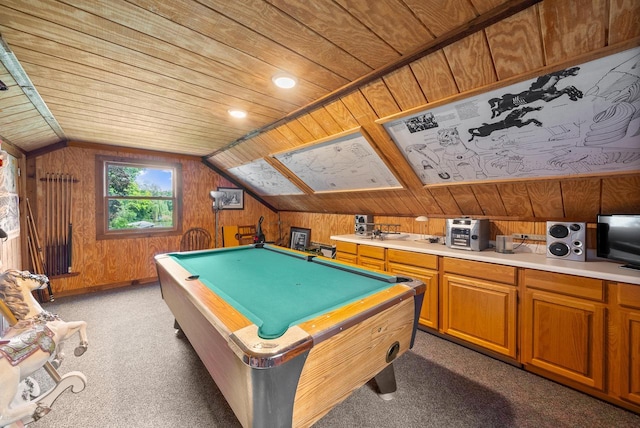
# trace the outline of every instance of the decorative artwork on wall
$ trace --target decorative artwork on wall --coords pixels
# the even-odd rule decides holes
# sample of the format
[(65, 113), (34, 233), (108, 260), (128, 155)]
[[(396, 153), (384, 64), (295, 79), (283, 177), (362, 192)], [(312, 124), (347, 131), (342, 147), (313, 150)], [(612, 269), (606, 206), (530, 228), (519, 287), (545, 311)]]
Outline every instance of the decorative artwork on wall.
[(218, 187), (217, 190), (221, 191), (225, 194), (222, 198), (222, 207), (227, 210), (232, 209), (240, 210), (244, 209), (244, 191), (238, 188)]
[(228, 169), (229, 173), (233, 175), (253, 188), (259, 193), (263, 195), (298, 195), (304, 193), (276, 169), (263, 159), (259, 159), (252, 162), (236, 167)]
[(18, 164), (17, 159), (3, 151), (0, 151), (0, 157), (2, 160), (2, 167), (0, 167), (0, 228), (4, 230), (7, 234), (9, 239), (18, 238), (20, 231), (19, 206), (19, 200), (17, 192), (17, 183), (16, 185)]
[(349, 131), (311, 144), (295, 150), (274, 155), (275, 158), (298, 177), (315, 192), (325, 192), (403, 188), (400, 183), (371, 145), (362, 131)]
[(563, 69), (536, 78), (431, 109), (405, 115), (400, 118), (396, 116), (380, 121), (424, 184), (437, 184), (453, 182), (584, 174), (640, 170), (640, 48), (636, 48), (576, 66)]

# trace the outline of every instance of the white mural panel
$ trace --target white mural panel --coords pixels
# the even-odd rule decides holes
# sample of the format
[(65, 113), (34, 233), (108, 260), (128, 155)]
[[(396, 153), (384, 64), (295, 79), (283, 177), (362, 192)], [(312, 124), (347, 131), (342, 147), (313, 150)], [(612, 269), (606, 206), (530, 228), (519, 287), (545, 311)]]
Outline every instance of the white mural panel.
[(423, 183), (432, 184), (455, 182), (598, 173), (640, 170), (640, 47), (542, 76), (537, 78), (398, 119), (391, 119), (383, 125)]
[(304, 193), (296, 186), (270, 164), (263, 159), (259, 159), (252, 162), (236, 167), (228, 169), (228, 172), (250, 186), (263, 195), (298, 195)]
[(357, 190), (369, 190), (401, 188), (401, 184), (375, 151), (361, 132), (356, 132), (330, 140), (273, 156), (316, 192), (323, 192)]

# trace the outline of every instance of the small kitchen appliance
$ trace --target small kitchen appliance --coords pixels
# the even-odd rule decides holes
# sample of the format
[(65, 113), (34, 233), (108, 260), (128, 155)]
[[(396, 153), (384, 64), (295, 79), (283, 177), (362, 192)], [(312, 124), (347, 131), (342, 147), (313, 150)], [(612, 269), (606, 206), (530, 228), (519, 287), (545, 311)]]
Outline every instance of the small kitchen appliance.
[(446, 244), (449, 248), (456, 249), (460, 249), (474, 251), (481, 251), (485, 249), (489, 246), (489, 240), (490, 228), (488, 219), (474, 219), (467, 217), (461, 217), (463, 218), (446, 219)]

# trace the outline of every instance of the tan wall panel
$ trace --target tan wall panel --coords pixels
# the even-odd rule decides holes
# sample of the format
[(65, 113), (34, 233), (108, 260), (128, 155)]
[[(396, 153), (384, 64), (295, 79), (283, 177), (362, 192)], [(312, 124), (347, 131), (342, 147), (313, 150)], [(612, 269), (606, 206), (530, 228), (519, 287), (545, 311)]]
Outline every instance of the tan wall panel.
[(526, 184), (533, 209), (534, 216), (544, 218), (562, 218), (564, 214), (563, 210), (562, 197), (560, 182), (556, 180), (528, 182)]
[(600, 195), (600, 188), (601, 180), (597, 178), (589, 179), (561, 180), (561, 186), (563, 198), (564, 215), (568, 218), (575, 220), (583, 219), (586, 221), (594, 221), (600, 209), (600, 198), (594, 196)]
[(414, 62), (410, 65), (416, 78), (429, 103), (440, 100), (459, 93), (459, 91), (444, 54), (441, 50), (424, 57)]
[(540, 23), (544, 44), (546, 65), (558, 63), (605, 46), (607, 41), (605, 37), (607, 28), (607, 2), (594, 0), (546, 0), (539, 5), (540, 15)]
[(630, 176), (604, 178), (602, 181), (602, 193), (601, 212), (604, 214), (627, 213), (637, 214), (640, 213), (640, 173)]
[(540, 33), (537, 16), (537, 8), (533, 7), (489, 27), (485, 31), (493, 59), (498, 79), (501, 80), (525, 73), (530, 70), (542, 67), (544, 63)]
[(497, 80), (491, 56), (487, 42), (483, 32), (477, 32), (455, 43), (444, 48), (444, 52), (446, 56), (460, 92), (468, 91), (483, 86), (491, 84)]
[(481, 207), (483, 214), (491, 216), (506, 216), (506, 210), (496, 185), (494, 184), (478, 184), (471, 187), (477, 200)]
[(409, 66), (405, 66), (395, 71), (384, 77), (385, 82), (394, 98), (402, 110), (406, 110), (426, 104), (426, 99)]
[(640, 3), (636, 0), (610, 0), (609, 24), (608, 28), (609, 32), (609, 45), (613, 44), (634, 38), (640, 36)]
[(471, 189), (471, 186), (465, 185), (458, 185), (456, 186), (450, 186), (449, 190), (464, 215), (482, 215), (484, 214), (476, 198), (474, 193)]

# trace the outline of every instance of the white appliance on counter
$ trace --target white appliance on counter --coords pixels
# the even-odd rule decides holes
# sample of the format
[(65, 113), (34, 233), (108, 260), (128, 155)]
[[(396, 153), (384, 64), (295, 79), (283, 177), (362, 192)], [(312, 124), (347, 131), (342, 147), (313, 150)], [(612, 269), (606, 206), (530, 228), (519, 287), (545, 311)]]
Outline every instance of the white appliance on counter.
[(449, 248), (456, 249), (460, 249), (474, 251), (481, 251), (485, 249), (489, 246), (489, 242), (490, 228), (488, 219), (474, 219), (467, 217), (460, 217), (462, 218), (446, 219), (446, 244)]

